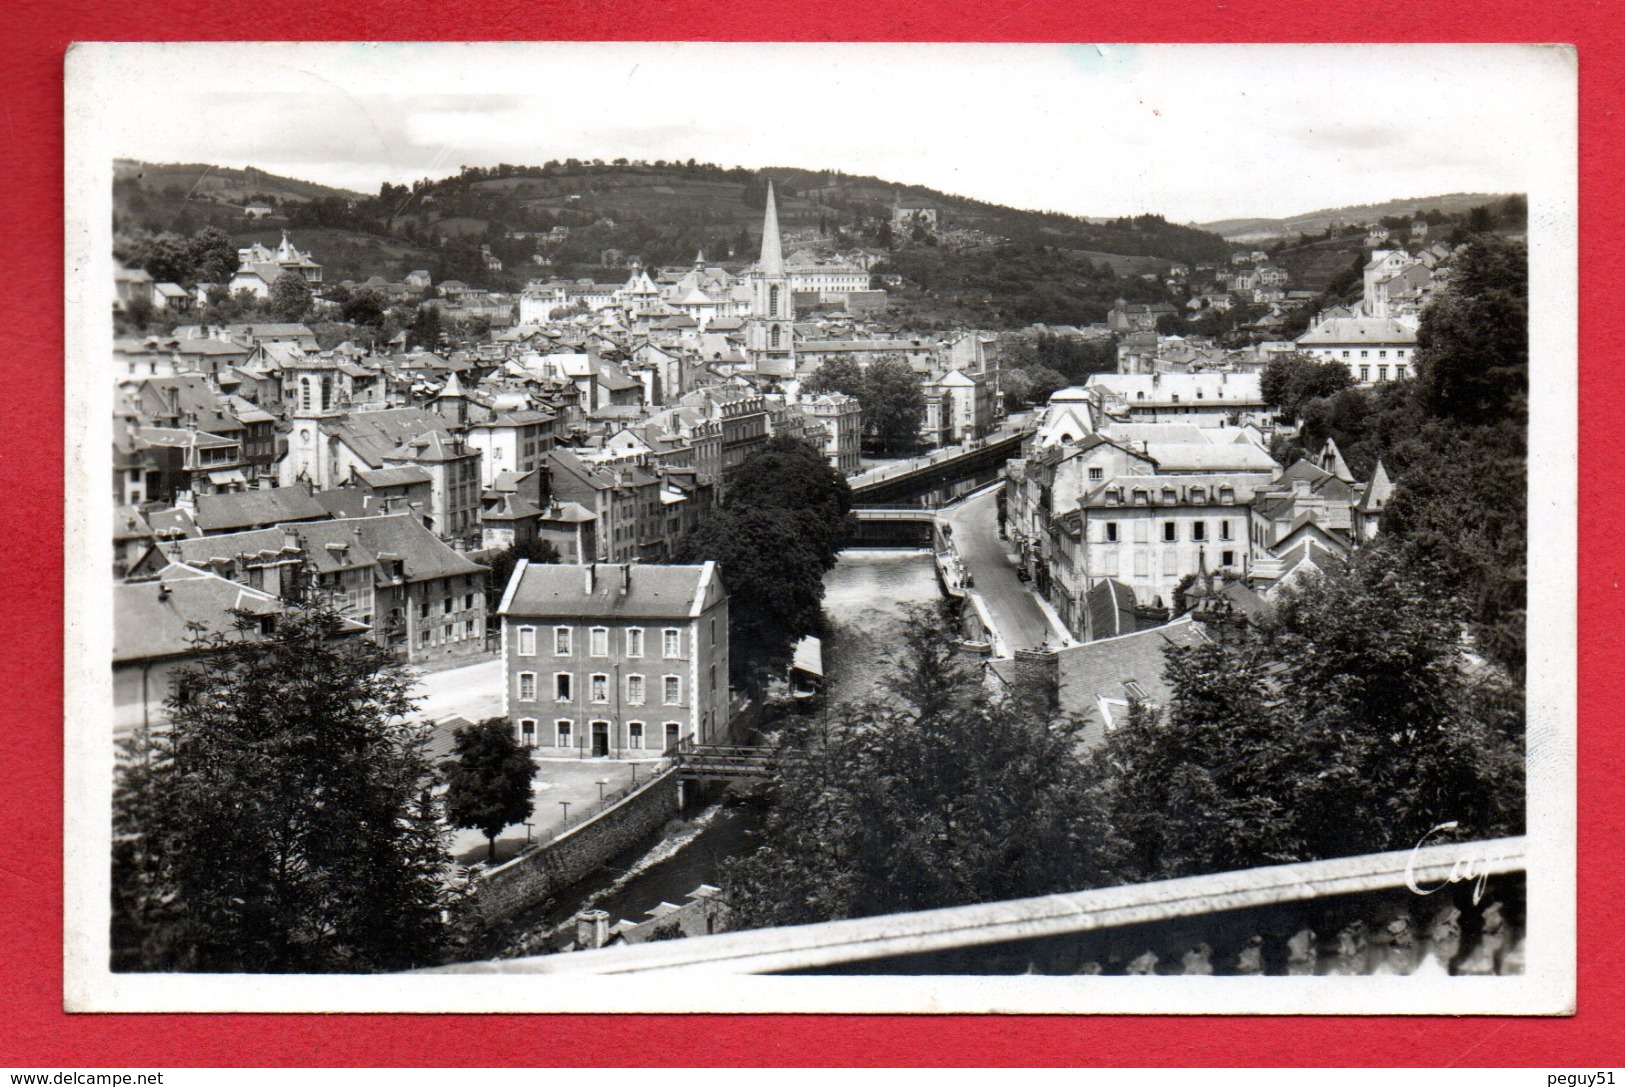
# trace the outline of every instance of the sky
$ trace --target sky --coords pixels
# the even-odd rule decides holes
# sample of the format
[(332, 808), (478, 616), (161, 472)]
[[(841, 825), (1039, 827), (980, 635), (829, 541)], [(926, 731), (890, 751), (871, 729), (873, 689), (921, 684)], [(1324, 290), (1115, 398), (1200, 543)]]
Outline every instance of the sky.
[(1018, 207), (1092, 216), (1157, 213), (1179, 222), (1290, 215), (1324, 208), (1443, 193), (1529, 191), (1534, 157), (1555, 128), (1573, 125), (1574, 64), (1567, 51), (1527, 46), (773, 45), (697, 43), (533, 44), (294, 44), (126, 44), (77, 48), (68, 61), (70, 84), (81, 68), (101, 65), (118, 90), (99, 99), (94, 123), (111, 154), (151, 161), (247, 166), (360, 191), (453, 174), (463, 165), (532, 164), (567, 158), (699, 159), (728, 166), (838, 169)]

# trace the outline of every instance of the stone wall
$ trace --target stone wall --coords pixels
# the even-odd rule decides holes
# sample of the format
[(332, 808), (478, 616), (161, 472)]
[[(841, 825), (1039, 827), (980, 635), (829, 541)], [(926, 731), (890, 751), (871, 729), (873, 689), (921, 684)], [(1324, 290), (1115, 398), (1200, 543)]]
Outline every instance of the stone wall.
[(635, 793), (539, 849), (521, 855), (483, 874), (477, 881), (475, 895), (477, 908), (485, 924), (492, 924), (540, 902), (586, 877), (613, 857), (654, 833), (679, 812), (679, 782), (675, 767), (655, 778)]

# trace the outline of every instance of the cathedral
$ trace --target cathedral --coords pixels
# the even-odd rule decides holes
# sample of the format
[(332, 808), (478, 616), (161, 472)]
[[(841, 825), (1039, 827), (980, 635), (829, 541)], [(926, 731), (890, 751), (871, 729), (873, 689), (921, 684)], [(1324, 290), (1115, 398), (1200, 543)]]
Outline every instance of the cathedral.
[(794, 330), (794, 308), (790, 281), (785, 269), (773, 184), (769, 181), (766, 202), (760, 259), (748, 277), (751, 296), (751, 313), (746, 324), (746, 354), (758, 374), (774, 377), (790, 377), (795, 373)]

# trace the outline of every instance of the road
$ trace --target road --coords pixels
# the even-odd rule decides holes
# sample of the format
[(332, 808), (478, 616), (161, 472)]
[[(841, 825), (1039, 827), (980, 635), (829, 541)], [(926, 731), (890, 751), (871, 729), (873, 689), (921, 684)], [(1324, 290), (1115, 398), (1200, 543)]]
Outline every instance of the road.
[(1018, 579), (997, 532), (996, 489), (987, 491), (943, 513), (942, 518), (952, 526), (953, 537), (958, 554), (973, 579), (974, 589), (986, 604), (996, 629), (1010, 651), (1035, 648), (1046, 642), (1053, 646), (1058, 643), (1058, 636), (1027, 586)]

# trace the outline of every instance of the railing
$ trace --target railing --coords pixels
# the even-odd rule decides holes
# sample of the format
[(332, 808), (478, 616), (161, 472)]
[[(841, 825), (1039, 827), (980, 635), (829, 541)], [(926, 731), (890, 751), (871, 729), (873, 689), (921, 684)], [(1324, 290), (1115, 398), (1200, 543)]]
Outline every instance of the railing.
[(769, 777), (783, 758), (790, 757), (775, 748), (737, 745), (711, 745), (695, 744), (691, 739), (685, 738), (667, 752), (668, 757), (674, 757), (680, 774), (689, 778), (712, 777), (734, 778)]
[(819, 973), (980, 974), (1322, 974), (1413, 973), (1488, 974), (1521, 972), (1526, 840), (1518, 837), (1268, 867), (1017, 900), (719, 935), (447, 968), (459, 972), (617, 974), (677, 969), (742, 974)]

